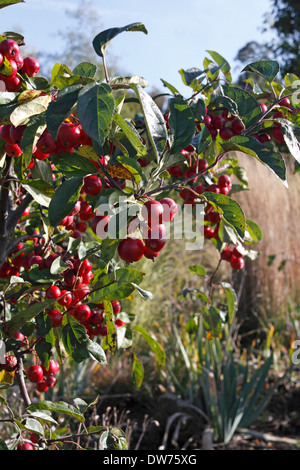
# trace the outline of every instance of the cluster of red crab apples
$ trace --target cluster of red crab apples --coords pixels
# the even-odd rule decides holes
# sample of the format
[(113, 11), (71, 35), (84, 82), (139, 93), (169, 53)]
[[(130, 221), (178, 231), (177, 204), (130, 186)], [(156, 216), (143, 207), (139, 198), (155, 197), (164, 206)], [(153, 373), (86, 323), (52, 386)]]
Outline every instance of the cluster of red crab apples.
[(37, 59), (33, 57), (29, 57), (23, 58), (20, 52), (20, 48), (17, 42), (12, 39), (7, 38), (0, 42), (0, 67), (4, 64), (5, 58), (9, 65), (10, 72), (7, 74), (0, 74), (0, 80), (4, 82), (5, 84), (6, 91), (13, 92), (17, 92), (20, 90), (22, 83), (22, 76), (26, 75), (29, 77), (33, 77), (38, 73), (40, 69), (40, 65)]

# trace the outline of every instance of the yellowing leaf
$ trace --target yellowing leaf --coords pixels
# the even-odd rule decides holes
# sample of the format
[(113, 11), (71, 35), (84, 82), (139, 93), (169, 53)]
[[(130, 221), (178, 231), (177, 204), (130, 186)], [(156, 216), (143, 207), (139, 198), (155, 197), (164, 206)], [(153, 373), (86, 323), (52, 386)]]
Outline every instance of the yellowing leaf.
[(18, 97), (17, 101), (21, 104), (26, 103), (37, 97), (41, 96), (44, 92), (45, 91), (40, 90), (34, 90), (28, 89), (30, 90), (24, 90)]
[(14, 377), (15, 373), (6, 371), (3, 367), (0, 366), (0, 390), (6, 388), (7, 388), (12, 385), (14, 381)]
[(132, 179), (132, 175), (131, 172), (124, 167), (120, 165), (108, 165), (106, 168), (109, 174), (113, 177), (118, 177), (118, 178), (131, 180)]
[(31, 117), (36, 116), (47, 110), (46, 109), (51, 101), (51, 97), (47, 95), (42, 95), (44, 96), (39, 96), (27, 102), (23, 103), (19, 106), (11, 113), (10, 118), (11, 123), (16, 127), (20, 125), (24, 125), (27, 124)]

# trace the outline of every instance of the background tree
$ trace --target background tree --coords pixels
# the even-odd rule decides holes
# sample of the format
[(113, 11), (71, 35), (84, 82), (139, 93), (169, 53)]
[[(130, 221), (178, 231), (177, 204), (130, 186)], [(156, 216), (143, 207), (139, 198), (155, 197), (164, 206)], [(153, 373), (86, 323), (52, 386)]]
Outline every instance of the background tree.
[(271, 11), (266, 13), (263, 23), (263, 32), (271, 31), (275, 33), (275, 37), (272, 41), (261, 44), (256, 41), (252, 41), (248, 43), (238, 51), (236, 59), (244, 64), (251, 60), (266, 59), (276, 59), (280, 63), (282, 75), (289, 73), (300, 74), (300, 60), (299, 56), (300, 36), (300, 3), (292, 0), (272, 0)]

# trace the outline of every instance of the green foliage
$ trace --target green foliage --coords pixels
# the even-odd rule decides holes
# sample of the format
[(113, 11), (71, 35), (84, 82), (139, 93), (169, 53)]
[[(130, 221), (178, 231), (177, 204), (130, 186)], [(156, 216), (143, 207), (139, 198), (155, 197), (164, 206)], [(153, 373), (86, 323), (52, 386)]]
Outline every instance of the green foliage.
[[(1, 339), (16, 358), (21, 391), (25, 401), (27, 415), (15, 424), (21, 431), (32, 431), (42, 437), (41, 443), (51, 446), (54, 441), (64, 446), (64, 437), (51, 438), (47, 426), (49, 422), (59, 426), (53, 415), (63, 415), (83, 423), (89, 406), (78, 399), (74, 404), (44, 400), (29, 404), (24, 382), (23, 361), (28, 379), (32, 359), (47, 368), (55, 356), (61, 366), (69, 362), (82, 366), (92, 360), (100, 366), (106, 365), (108, 356), (132, 349), (132, 378), (138, 388), (144, 381), (144, 364), (135, 348), (137, 335), (145, 342), (159, 367), (166, 367), (168, 358), (159, 340), (138, 323), (138, 317), (123, 310), (123, 305), (137, 294), (145, 301), (153, 300), (153, 293), (143, 287), (145, 274), (133, 265), (147, 254), (147, 233), (153, 221), (143, 215), (146, 202), (172, 195), (179, 208), (193, 207), (194, 224), (199, 206), (204, 214), (203, 234), (206, 243), (212, 243), (220, 260), (215, 271), (209, 278), (207, 286), (185, 291), (181, 298), (193, 294), (200, 302), (199, 311), (188, 320), (187, 329), (190, 335), (198, 334), (199, 324), (211, 342), (206, 351), (217, 348), (220, 336), (231, 327), (237, 308), (237, 295), (229, 282), (221, 282), (222, 302), (214, 302), (215, 277), (222, 261), (230, 261), (232, 269), (243, 270), (244, 258), (253, 259), (259, 254), (250, 248), (261, 240), (262, 232), (257, 223), (249, 219), (234, 198), (235, 191), (249, 190), (247, 177), (234, 152), (250, 155), (266, 166), (287, 186), (285, 162), (281, 152), (283, 146), (299, 164), (298, 122), (292, 107), (276, 116), (282, 97), (291, 95), (292, 77), (280, 86), (274, 81), (281, 67), (274, 61), (258, 61), (244, 68), (266, 82), (257, 100), (257, 83), (248, 92), (232, 83), (230, 64), (216, 51), (207, 51), (211, 58), (204, 58), (203, 67), (180, 71), (183, 82), (189, 89), (190, 98), (185, 98), (168, 82), (162, 81), (169, 91), (168, 109), (164, 114), (146, 89), (147, 83), (141, 76), (110, 78), (106, 62), (106, 52), (111, 41), (123, 32), (148, 32), (142, 23), (104, 30), (94, 38), (93, 46), (103, 65), (104, 79), (99, 79), (97, 67), (88, 61), (82, 61), (71, 70), (68, 65), (56, 62), (52, 69), (50, 81), (19, 71), (20, 86), (19, 90), (0, 93), (0, 119), (14, 131), (24, 128), (20, 141), (20, 155), (11, 152), (2, 133), (0, 251), (1, 278)], [(204, 361), (198, 349), (200, 373), (206, 395), (207, 413), (213, 421), (218, 415), (223, 423), (215, 422), (219, 438), (230, 439), (236, 428), (258, 414), (262, 404), (253, 409), (271, 365), (269, 361), (248, 381), (248, 368), (243, 369), (244, 379), (241, 395), (236, 394), (236, 371), (231, 353), (218, 362), (215, 356), (205, 356), (206, 368), (212, 365), (220, 395), (212, 396), (207, 388)], [(87, 433), (99, 434), (99, 450), (126, 449), (126, 440), (122, 430), (103, 427), (91, 428), (78, 436), (83, 439)], [(140, 242), (125, 255), (121, 251), (124, 233)], [(207, 282), (208, 271), (204, 265), (194, 264), (188, 270)], [(15, 370), (5, 370), (0, 379), (5, 389), (14, 382)], [(138, 106), (138, 113), (131, 120), (126, 113), (126, 105), (133, 100)], [(101, 233), (93, 221), (102, 215), (110, 217)], [(12, 72), (5, 60), (1, 72), (4, 78)], [(161, 247), (150, 253), (149, 263), (163, 251)], [(282, 140), (272, 138), (272, 131), (282, 129)], [(141, 224), (130, 233), (130, 224), (135, 221)], [(15, 341), (14, 333), (24, 334), (23, 340)], [(98, 188), (89, 187), (89, 182), (97, 179)], [(49, 143), (45, 150), (41, 143), (43, 136)], [(38, 394), (43, 385), (41, 379), (35, 389)], [(225, 260), (224, 254), (228, 248), (232, 257)], [(71, 301), (65, 302), (65, 292), (71, 295)], [(266, 112), (262, 110), (261, 102), (267, 102)], [(187, 364), (188, 355), (180, 345)], [(233, 131), (233, 121), (241, 129)], [(98, 214), (104, 205), (106, 214)], [(231, 177), (238, 180), (233, 186)], [(128, 206), (135, 214), (127, 213)]]

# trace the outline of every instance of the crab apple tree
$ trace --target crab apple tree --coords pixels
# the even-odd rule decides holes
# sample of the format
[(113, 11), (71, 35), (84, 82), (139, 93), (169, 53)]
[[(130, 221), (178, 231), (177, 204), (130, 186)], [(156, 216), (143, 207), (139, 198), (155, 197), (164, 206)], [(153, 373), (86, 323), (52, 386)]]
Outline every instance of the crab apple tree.
[[(60, 381), (60, 375), (70, 362), (75, 365), (87, 360), (107, 364), (107, 353), (127, 351), (135, 348), (134, 335), (143, 335), (162, 367), (167, 359), (161, 346), (143, 327), (132, 326), (132, 316), (122, 306), (135, 293), (150, 302), (153, 294), (143, 289), (144, 274), (139, 268), (139, 262), (155, 263), (169, 247), (169, 228), (175, 225), (184, 210), (202, 207), (204, 216), (201, 231), (204, 249), (212, 243), (219, 256), (219, 264), (224, 263), (240, 273), (258, 254), (253, 247), (262, 237), (260, 227), (246, 215), (234, 198), (236, 192), (251, 189), (234, 152), (241, 152), (262, 161), (283, 184), (287, 184), (283, 150), (297, 160), (296, 113), (288, 86), (276, 94), (278, 87), (272, 86), (280, 66), (274, 61), (259, 61), (248, 65), (244, 71), (250, 71), (266, 84), (258, 101), (250, 86), (245, 90), (232, 82), (229, 65), (225, 59), (211, 50), (204, 62), (214, 64), (210, 68), (181, 70), (182, 81), (187, 87), (186, 98), (167, 81), (168, 109), (163, 113), (147, 90), (147, 81), (140, 76), (114, 78), (109, 76), (106, 59), (108, 45), (117, 35), (132, 31), (148, 34), (144, 23), (134, 23), (102, 31), (93, 39), (93, 48), (104, 70), (104, 79), (97, 80), (98, 65), (82, 61), (72, 72), (66, 64), (55, 63), (49, 81), (41, 76), (38, 59), (22, 54), (23, 37), (16, 33), (4, 33), (0, 37), (0, 74), (7, 91), (0, 93), (1, 198), (0, 203), (0, 338), (6, 349), (6, 361), (3, 365), (3, 387), (9, 387), (17, 380), (24, 405), (32, 414), (41, 410), (70, 414), (75, 419), (84, 420), (83, 413), (64, 402), (57, 404), (46, 399)], [(22, 441), (15, 448), (31, 450), (42, 440), (45, 446), (51, 445), (44, 425), (35, 425), (39, 438), (26, 446)], [(142, 384), (141, 362), (136, 351), (133, 356), (132, 373), (136, 383)], [(127, 112), (127, 94), (134, 95), (139, 108), (137, 115), (129, 120)], [(216, 306), (217, 320), (212, 328), (218, 328), (224, 317)], [(270, 85), (275, 95), (269, 95)], [(209, 305), (214, 300), (207, 295)]]

